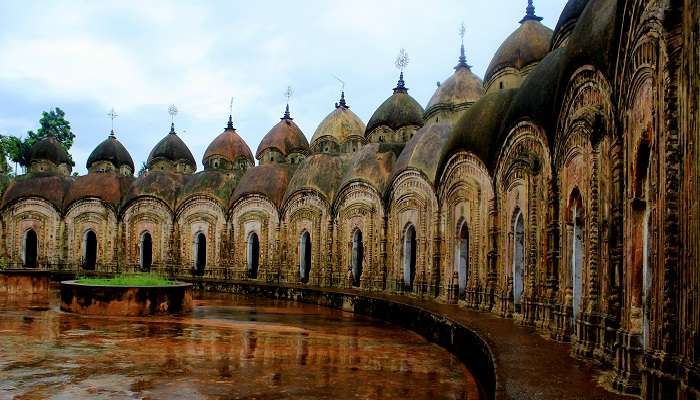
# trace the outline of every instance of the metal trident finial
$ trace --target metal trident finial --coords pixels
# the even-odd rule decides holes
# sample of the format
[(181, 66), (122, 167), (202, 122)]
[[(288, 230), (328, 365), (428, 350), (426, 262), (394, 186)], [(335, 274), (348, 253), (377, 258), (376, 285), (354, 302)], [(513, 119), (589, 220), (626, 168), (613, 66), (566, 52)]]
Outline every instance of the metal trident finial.
[(114, 135), (114, 121), (115, 119), (118, 115), (115, 111), (113, 107), (107, 115), (108, 116), (111, 118), (111, 135)]
[(287, 88), (284, 94), (287, 100), (287, 103), (289, 103), (290, 99), (294, 93), (294, 91), (292, 87), (291, 86), (287, 86)]
[(174, 123), (174, 117), (178, 114), (178, 110), (176, 106), (173, 104), (171, 104), (168, 109), (168, 112), (171, 117), (171, 124)]
[(466, 31), (465, 25), (463, 21), (462, 22), (459, 31), (459, 36), (460, 34), (462, 45), (464, 42), (464, 38)]
[(404, 48), (401, 48), (396, 58), (395, 63), (396, 68), (403, 72), (405, 68), (406, 68), (410, 61), (410, 59), (407, 53)]

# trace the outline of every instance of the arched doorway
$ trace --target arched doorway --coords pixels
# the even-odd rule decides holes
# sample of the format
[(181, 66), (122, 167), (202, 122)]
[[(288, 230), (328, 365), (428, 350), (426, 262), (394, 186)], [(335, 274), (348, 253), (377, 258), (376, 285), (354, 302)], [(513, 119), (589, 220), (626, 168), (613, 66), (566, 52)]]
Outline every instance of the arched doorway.
[(299, 250), (299, 254), (300, 260), (299, 264), (300, 272), (300, 281), (303, 283), (308, 283), (310, 273), (311, 265), (311, 240), (310, 235), (308, 231), (304, 231), (300, 237)]
[(461, 299), (465, 294), (467, 284), (469, 276), (469, 231), (465, 220), (460, 226), (458, 232), (457, 255), (456, 259), (457, 263), (458, 273), (459, 295)]
[(356, 229), (353, 234), (352, 248), (351, 259), (351, 264), (353, 280), (353, 286), (360, 287), (360, 282), (363, 269), (363, 263), (364, 249), (362, 233), (361, 229)]
[(89, 229), (84, 235), (83, 246), (83, 257), (84, 261), (83, 268), (87, 270), (94, 270), (96, 265), (97, 257), (97, 240), (95, 232)]
[(573, 300), (573, 321), (575, 322), (581, 307), (583, 287), (583, 243), (583, 222), (581, 216), (581, 203), (580, 197), (575, 200), (572, 212), (572, 241), (571, 264), (571, 269)]
[(514, 308), (516, 313), (520, 313), (521, 309), (521, 299), (524, 287), (524, 264), (525, 260), (524, 247), (524, 241), (525, 237), (524, 230), (524, 219), (522, 214), (518, 209), (513, 227), (513, 237), (514, 241), (513, 250), (513, 294)]
[(651, 253), (653, 225), (652, 213), (653, 205), (650, 201), (649, 179), (651, 160), (651, 146), (648, 137), (644, 137), (638, 147), (635, 163), (634, 195), (632, 215), (633, 227), (637, 227), (641, 225), (641, 229), (635, 229), (633, 236), (633, 241), (632, 245), (635, 250), (641, 248), (642, 252), (633, 258), (631, 275), (632, 279), (633, 307), (640, 307), (642, 312), (642, 344), (645, 349), (651, 345), (650, 333), (653, 272)]
[(404, 235), (403, 253), (404, 275), (404, 279), (405, 289), (408, 291), (412, 291), (415, 277), (416, 267), (416, 233), (415, 228), (411, 223), (406, 229)]
[(255, 232), (251, 232), (248, 237), (247, 246), (247, 250), (248, 274), (250, 278), (255, 279), (257, 278), (258, 271), (259, 265), (259, 241), (258, 236)]
[(141, 235), (140, 242), (140, 266), (142, 270), (147, 271), (151, 269), (152, 263), (152, 239), (151, 235), (148, 231), (144, 231)]
[(206, 237), (203, 232), (198, 232), (195, 236), (194, 248), (195, 250), (195, 275), (199, 276), (203, 276), (206, 264)]
[(38, 240), (36, 232), (32, 229), (30, 229), (25, 232), (24, 245), (24, 266), (27, 268), (37, 268), (38, 248)]

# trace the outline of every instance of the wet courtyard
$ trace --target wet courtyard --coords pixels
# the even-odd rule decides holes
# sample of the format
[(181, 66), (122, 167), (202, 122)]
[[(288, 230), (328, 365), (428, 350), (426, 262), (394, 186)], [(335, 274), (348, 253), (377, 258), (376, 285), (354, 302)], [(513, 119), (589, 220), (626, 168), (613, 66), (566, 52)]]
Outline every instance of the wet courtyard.
[(469, 371), (451, 354), (412, 332), (381, 321), (319, 306), (257, 298), (226, 295), (198, 294), (191, 314), (172, 317), (94, 317), (69, 314), (58, 311), (58, 292), (50, 292), (49, 296), (10, 296), (0, 293), (0, 399), (280, 399), (479, 399), (478, 386)]

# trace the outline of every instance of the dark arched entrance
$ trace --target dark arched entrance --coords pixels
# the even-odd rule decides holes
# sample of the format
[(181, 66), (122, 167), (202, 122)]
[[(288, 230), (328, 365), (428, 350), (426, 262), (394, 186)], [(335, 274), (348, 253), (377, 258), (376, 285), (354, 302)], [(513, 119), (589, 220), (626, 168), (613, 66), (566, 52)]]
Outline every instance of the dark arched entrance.
[(584, 253), (583, 236), (582, 199), (577, 189), (572, 195), (571, 224), (570, 230), (571, 238), (571, 272), (572, 302), (572, 315), (574, 324), (581, 308), (583, 288), (583, 271)]
[(403, 247), (404, 279), (404, 283), (406, 291), (411, 291), (413, 287), (416, 269), (416, 233), (414, 225), (409, 225), (405, 230)]
[(33, 268), (37, 267), (38, 249), (38, 239), (36, 233), (33, 229), (28, 229), (25, 234), (24, 247), (24, 266), (28, 268)]
[(516, 313), (520, 313), (521, 307), (521, 299), (524, 288), (524, 263), (525, 259), (524, 248), (524, 219), (522, 213), (518, 210), (514, 225), (514, 232), (513, 237), (514, 241), (513, 252), (513, 292), (514, 308)]
[(85, 235), (84, 240), (84, 263), (83, 268), (87, 270), (94, 270), (96, 265), (97, 257), (97, 241), (95, 232), (91, 230), (88, 230)]
[(259, 265), (259, 241), (258, 236), (255, 232), (251, 232), (248, 238), (247, 252), (248, 268), (248, 273), (250, 278), (255, 279), (257, 278), (258, 271)]
[(195, 237), (195, 274), (198, 276), (203, 276), (206, 264), (206, 238), (203, 232), (199, 232)]
[(304, 231), (301, 236), (300, 241), (299, 249), (300, 261), (300, 281), (303, 283), (307, 283), (309, 279), (310, 272), (311, 266), (311, 242), (310, 235), (308, 231)]
[(459, 293), (460, 297), (463, 297), (465, 293), (469, 275), (469, 234), (466, 222), (462, 222), (458, 235), (458, 275)]
[(152, 238), (150, 232), (144, 232), (141, 234), (140, 247), (140, 266), (142, 270), (146, 271), (150, 270), (152, 263)]
[(364, 247), (363, 243), (362, 230), (356, 229), (353, 235), (352, 247), (351, 260), (351, 264), (353, 280), (353, 286), (360, 286), (360, 282), (363, 269), (363, 265)]

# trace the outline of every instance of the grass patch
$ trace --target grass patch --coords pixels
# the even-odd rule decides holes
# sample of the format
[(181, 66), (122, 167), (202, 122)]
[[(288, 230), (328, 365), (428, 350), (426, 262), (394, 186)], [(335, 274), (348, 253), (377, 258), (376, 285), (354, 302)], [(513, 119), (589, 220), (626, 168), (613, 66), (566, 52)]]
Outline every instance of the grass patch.
[(174, 282), (165, 278), (156, 275), (148, 274), (120, 274), (111, 278), (81, 277), (77, 277), (75, 281), (80, 284), (103, 286), (163, 286), (172, 285)]

